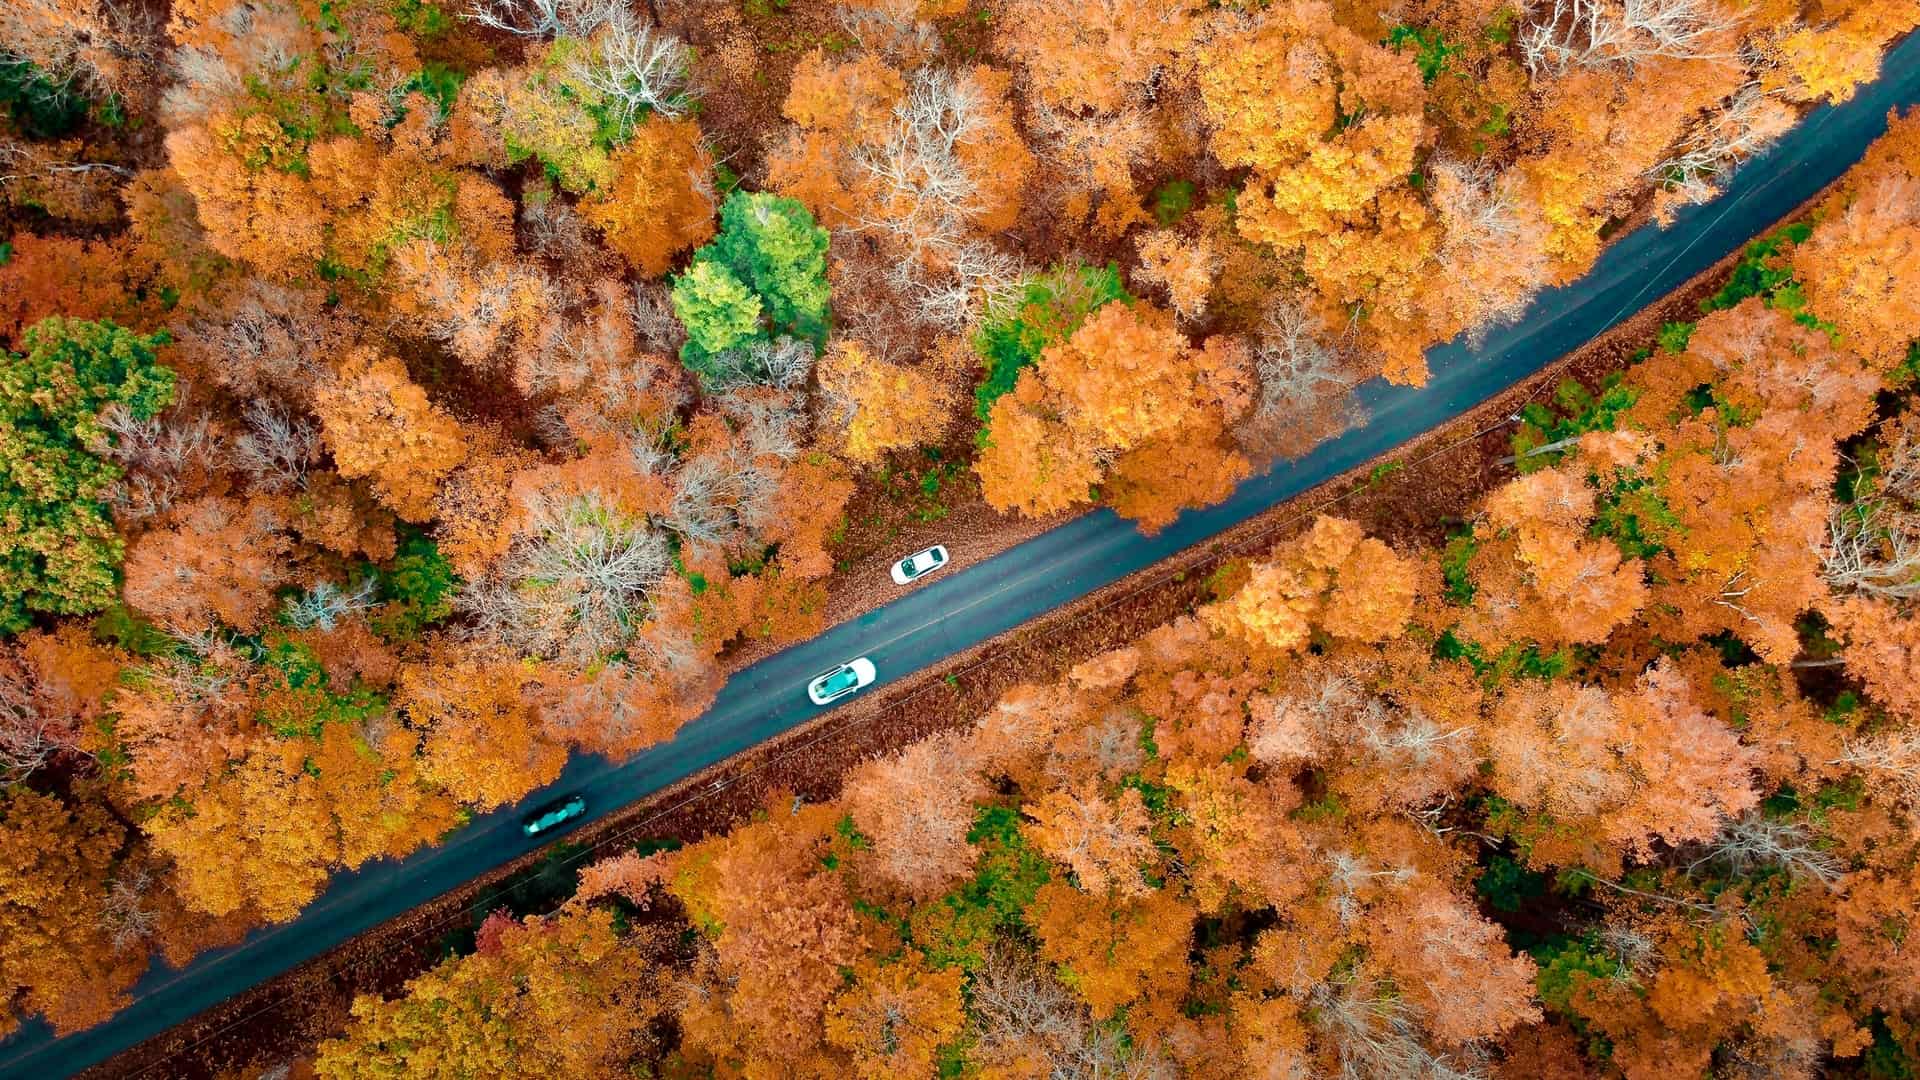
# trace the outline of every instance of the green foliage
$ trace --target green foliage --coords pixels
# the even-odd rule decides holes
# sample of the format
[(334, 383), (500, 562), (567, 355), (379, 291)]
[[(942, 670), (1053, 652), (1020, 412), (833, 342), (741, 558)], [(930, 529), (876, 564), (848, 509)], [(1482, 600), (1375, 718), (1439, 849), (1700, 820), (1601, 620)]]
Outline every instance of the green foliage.
[(1461, 641), (1451, 630), (1447, 630), (1434, 642), (1433, 653), (1437, 659), (1468, 663), (1482, 683), (1490, 688), (1517, 677), (1548, 680), (1560, 677), (1574, 668), (1577, 659), (1572, 650), (1565, 648), (1543, 654), (1537, 644), (1516, 642), (1509, 644), (1490, 658), (1481, 644)]
[(0, 106), (4, 107), (18, 130), (29, 138), (52, 139), (70, 134), (88, 119), (90, 104), (87, 99), (74, 91), (70, 80), (54, 81), (28, 60), (0, 55)]
[(1885, 1012), (1875, 1011), (1870, 1027), (1874, 1040), (1862, 1055), (1861, 1060), (1865, 1075), (1875, 1080), (1911, 1080), (1920, 1074), (1920, 1064), (1908, 1055), (1889, 1027)]
[(1476, 880), (1476, 891), (1487, 900), (1488, 905), (1499, 912), (1518, 913), (1530, 901), (1546, 893), (1548, 882), (1545, 875), (1529, 870), (1509, 856), (1494, 854)]
[(388, 9), (398, 29), (417, 38), (429, 38), (441, 35), (454, 28), (457, 22), (432, 0), (393, 0)]
[(1784, 254), (1788, 247), (1803, 242), (1811, 235), (1812, 227), (1808, 222), (1797, 222), (1786, 226), (1768, 236), (1749, 245), (1722, 288), (1712, 296), (1700, 301), (1700, 310), (1705, 313), (1732, 308), (1745, 299), (1756, 296), (1771, 297), (1776, 291), (1793, 282), (1791, 270), (1786, 264)]
[(1670, 353), (1679, 353), (1684, 352), (1696, 326), (1692, 321), (1665, 322), (1658, 333), (1656, 340), (1659, 347)]
[(1151, 211), (1157, 222), (1163, 226), (1172, 226), (1188, 213), (1192, 206), (1196, 191), (1195, 186), (1191, 181), (1177, 179), (1164, 182), (1153, 192)]
[[(399, 98), (416, 91), (434, 103), (437, 117), (443, 120), (450, 115), (459, 91), (467, 78), (466, 74), (441, 64), (429, 62), (395, 90), (394, 97)], [(398, 108), (393, 111), (389, 126), (397, 125), (405, 118), (405, 109)]]
[(673, 281), (673, 305), (690, 337), (681, 354), (684, 364), (707, 379), (715, 372), (714, 354), (785, 335), (823, 347), (828, 333), (829, 297), (825, 260), (829, 236), (799, 201), (769, 194), (734, 191), (722, 207), (719, 235), (695, 252), (691, 267)]
[(173, 400), (174, 373), (156, 361), (156, 349), (167, 341), (165, 333), (142, 336), (107, 322), (92, 322), (53, 316), (34, 324), (22, 337), (28, 352), (0, 366), (0, 633), (13, 633), (27, 626), (31, 612), (77, 614), (101, 610), (114, 601), (124, 546), (101, 499), (123, 472), (115, 463), (93, 455), (86, 447), (110, 439), (99, 420), (108, 407), (118, 405), (136, 420), (150, 419)]
[(454, 593), (460, 581), (448, 560), (440, 553), (434, 540), (424, 534), (413, 532), (406, 537), (388, 566), (377, 570), (379, 597), (385, 606), (370, 620), (371, 627), (386, 637), (405, 640), (416, 637), (422, 629), (452, 615)]
[(695, 255), (695, 261), (714, 261), (728, 267), (762, 299), (763, 315), (774, 334), (786, 334), (823, 346), (827, 337), (829, 292), (825, 261), (829, 235), (798, 200), (768, 194), (735, 192), (722, 206), (720, 232)]
[(1169, 829), (1178, 826), (1184, 822), (1173, 789), (1146, 779), (1137, 772), (1126, 775), (1121, 782), (1122, 788), (1131, 788), (1139, 793), (1145, 808), (1157, 827)]
[(975, 348), (985, 363), (986, 373), (976, 392), (976, 417), (984, 424), (995, 401), (1013, 388), (1020, 371), (1035, 362), (1046, 347), (1067, 339), (1098, 308), (1117, 299), (1131, 303), (1135, 298), (1124, 288), (1116, 264), (1101, 267), (1065, 264), (1028, 279), (1015, 298), (988, 308), (974, 339)]
[(979, 850), (973, 876), (914, 916), (916, 943), (934, 966), (959, 965), (969, 970), (981, 962), (990, 943), (998, 933), (1023, 927), (1024, 911), (1051, 877), (1047, 861), (1028, 846), (1020, 831), (1019, 810), (998, 805), (979, 808), (967, 840)]
[(1390, 461), (1376, 464), (1370, 471), (1365, 485), (1367, 490), (1376, 490), (1391, 476), (1402, 471), (1405, 467), (1404, 463), (1399, 461)]
[(1439, 30), (1400, 24), (1389, 29), (1385, 44), (1399, 52), (1405, 52), (1410, 45), (1415, 49), (1415, 61), (1425, 83), (1431, 84), (1446, 70), (1451, 60), (1465, 52), (1463, 47), (1450, 45)]
[(94, 638), (141, 657), (152, 657), (170, 654), (178, 647), (175, 639), (136, 611), (122, 603), (115, 603), (95, 617), (92, 626)]
[(1679, 520), (1650, 482), (1642, 477), (1618, 478), (1598, 495), (1594, 519), (1589, 530), (1592, 537), (1611, 539), (1626, 558), (1646, 559), (1666, 549), (1663, 538), (1680, 527)]
[(1607, 954), (1590, 935), (1576, 939), (1566, 939), (1541, 945), (1531, 951), (1538, 968), (1536, 986), (1541, 1001), (1556, 1012), (1569, 1017), (1579, 1016), (1572, 1004), (1572, 997), (1586, 980), (1609, 980), (1627, 974), (1619, 960)]
[(1443, 596), (1448, 602), (1463, 606), (1471, 604), (1476, 591), (1469, 574), (1469, 565), (1478, 547), (1470, 528), (1464, 528), (1450, 536), (1442, 554), (1441, 566), (1444, 582)]
[(383, 696), (360, 686), (341, 691), (332, 687), (326, 670), (309, 646), (276, 635), (256, 646), (266, 684), (259, 699), (262, 704), (260, 724), (281, 738), (316, 738), (326, 724), (338, 722), (359, 725), (385, 711), (387, 703)]
[(1550, 467), (1562, 459), (1566, 450), (1531, 454), (1536, 448), (1551, 445), (1593, 431), (1613, 430), (1620, 413), (1629, 409), (1638, 398), (1638, 391), (1625, 384), (1622, 374), (1614, 371), (1605, 377), (1596, 395), (1576, 379), (1564, 379), (1556, 389), (1551, 405), (1530, 401), (1521, 411), (1522, 423), (1511, 439), (1517, 471), (1524, 473)]
[(474, 952), (477, 944), (477, 932), (491, 914), (504, 913), (517, 919), (553, 912), (576, 893), (583, 857), (592, 850), (586, 845), (563, 839), (550, 847), (537, 865), (509, 876), (504, 888), (485, 891), (469, 905), (466, 917), (439, 940), (438, 949), (443, 956), (464, 956)]
[(1896, 389), (1902, 389), (1913, 383), (1920, 374), (1920, 339), (1917, 339), (1910, 347), (1902, 362), (1887, 375), (1888, 385)]
[(1521, 10), (1514, 6), (1504, 6), (1493, 16), (1482, 33), (1482, 39), (1491, 44), (1505, 44), (1512, 41), (1523, 14)]
[(675, 280), (672, 297), (675, 314), (686, 328), (689, 339), (681, 352), (688, 367), (705, 376), (712, 374), (708, 363), (716, 353), (765, 338), (761, 325), (762, 301), (726, 267), (717, 263), (697, 261)]

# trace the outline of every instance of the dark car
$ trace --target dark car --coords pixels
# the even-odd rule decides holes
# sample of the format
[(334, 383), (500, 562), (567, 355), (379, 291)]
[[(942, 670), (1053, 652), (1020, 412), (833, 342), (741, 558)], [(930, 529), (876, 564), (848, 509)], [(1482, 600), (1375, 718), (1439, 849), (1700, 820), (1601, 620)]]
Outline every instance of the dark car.
[(530, 837), (538, 835), (566, 822), (582, 816), (587, 808), (583, 795), (576, 794), (566, 798), (545, 804), (524, 818), (522, 827), (525, 835)]

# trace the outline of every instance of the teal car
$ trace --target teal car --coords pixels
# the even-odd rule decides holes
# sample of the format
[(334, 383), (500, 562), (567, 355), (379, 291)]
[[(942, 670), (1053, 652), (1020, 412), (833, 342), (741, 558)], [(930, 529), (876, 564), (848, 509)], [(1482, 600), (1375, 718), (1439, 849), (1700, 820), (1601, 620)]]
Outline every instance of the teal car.
[(546, 804), (531, 813), (522, 823), (523, 833), (530, 838), (550, 830), (557, 826), (580, 817), (586, 812), (586, 802), (582, 795), (576, 794), (569, 797)]

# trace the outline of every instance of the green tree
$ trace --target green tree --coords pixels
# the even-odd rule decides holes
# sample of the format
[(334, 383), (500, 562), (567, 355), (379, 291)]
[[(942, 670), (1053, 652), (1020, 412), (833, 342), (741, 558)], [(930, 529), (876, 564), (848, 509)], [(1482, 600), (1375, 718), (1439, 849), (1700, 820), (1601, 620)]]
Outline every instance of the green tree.
[(174, 372), (155, 361), (165, 334), (139, 335), (113, 324), (53, 316), (36, 323), (23, 334), (26, 356), (11, 356), (0, 368), (0, 633), (14, 633), (26, 626), (33, 612), (72, 614), (100, 610), (113, 602), (124, 548), (102, 500), (108, 488), (124, 474), (118, 466), (88, 450), (111, 439), (100, 420), (109, 408), (118, 405), (135, 420), (148, 420), (173, 401)]
[(697, 262), (675, 281), (672, 300), (676, 315), (686, 327), (689, 339), (683, 350), (683, 359), (697, 371), (702, 370), (702, 360), (726, 349), (738, 347), (764, 337), (760, 322), (762, 301), (725, 266), (710, 262)]
[(722, 350), (738, 348), (783, 335), (823, 346), (827, 335), (829, 291), (826, 275), (827, 233), (798, 200), (766, 194), (735, 191), (722, 207), (720, 234), (694, 254), (692, 266), (674, 282), (673, 300), (676, 313), (688, 329), (689, 339), (681, 359), (694, 371), (710, 374), (709, 358)]

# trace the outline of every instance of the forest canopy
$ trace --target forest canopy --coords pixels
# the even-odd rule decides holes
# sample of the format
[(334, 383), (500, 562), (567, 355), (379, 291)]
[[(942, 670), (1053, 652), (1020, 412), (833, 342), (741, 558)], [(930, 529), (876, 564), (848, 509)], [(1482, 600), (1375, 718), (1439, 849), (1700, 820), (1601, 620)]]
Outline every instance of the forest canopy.
[[(323, 1078), (367, 1076), (392, 1065), (429, 1077), (456, 1047), (511, 1073), (892, 1077), (981, 1076), (1743, 1077), (1901, 1076), (1920, 1062), (1912, 949), (1920, 700), (1913, 694), (1917, 349), (1881, 349), (1846, 298), (1863, 292), (1911, 305), (1920, 280), (1862, 268), (1904, 258), (1920, 209), (1912, 198), (1920, 115), (1908, 116), (1803, 221), (1754, 243), (1696, 321), (1669, 323), (1624, 371), (1529, 406), (1513, 442), (1517, 475), (1493, 485), (1443, 544), (1388, 545), (1351, 520), (1320, 514), (1260, 557), (1225, 561), (1195, 608), (1048, 681), (1017, 685), (975, 720), (864, 761), (826, 802), (776, 792), (751, 816), (685, 846), (652, 842), (585, 866), (572, 897), (543, 913), (491, 915), (477, 945), (387, 998), (365, 995), (311, 1064)], [(523, 988), (498, 1028), (425, 1022), (460, 1009), (463, 985), (509, 973)], [(590, 1045), (558, 1036), (615, 1014)]]
[[(0, 7), (0, 1017), (0, 1037), (36, 1016), (64, 1034), (112, 1017), (154, 957), (173, 963), (300, 913), (339, 871), (405, 855), (554, 781), (573, 752), (623, 758), (674, 737), (744, 659), (818, 634), (868, 564), (943, 520), (996, 544), (1043, 519), (1105, 505), (1151, 531), (1364, 419), (1349, 391), (1370, 378), (1422, 384), (1426, 348), (1516, 318), (1539, 289), (1579, 278), (1612, 236), (1710, 196), (1814, 103), (1845, 100), (1920, 17), (1912, 0), (1412, 0), (1399, 4), (1102, 0), (1064, 13), (1052, 0), (29, 0)], [(1527, 414), (1514, 486), (1489, 495), (1445, 549), (1397, 550), (1334, 518), (1222, 584), (1216, 603), (1060, 683), (1029, 687), (968, 731), (864, 767), (838, 803), (790, 807), (678, 853), (611, 863), (565, 911), (493, 924), (471, 953), (360, 1013), (318, 1068), (346, 1076), (456, 1037), (492, 1070), (572, 1076), (672, 1058), (724, 1075), (1177, 1067), (1476, 1068), (1495, 1059), (1731, 1062), (1909, 1054), (1898, 917), (1912, 761), (1905, 645), (1915, 573), (1906, 389), (1915, 372), (1915, 133), (1907, 119), (1803, 222), (1751, 252), (1714, 308), (1621, 378)], [(1551, 881), (1581, 932), (1553, 945), (1488, 917), (1490, 881)], [(1802, 926), (1794, 952), (1755, 926)], [(1320, 703), (1282, 706), (1283, 688), (1311, 685)], [(462, 1011), (507, 982), (500, 1010)]]

